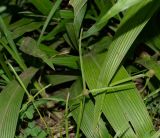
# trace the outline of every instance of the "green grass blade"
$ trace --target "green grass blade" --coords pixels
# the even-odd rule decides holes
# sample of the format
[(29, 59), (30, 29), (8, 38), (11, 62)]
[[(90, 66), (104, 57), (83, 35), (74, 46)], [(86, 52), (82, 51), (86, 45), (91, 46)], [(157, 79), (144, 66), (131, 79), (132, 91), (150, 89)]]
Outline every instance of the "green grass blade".
[(77, 69), (79, 69), (78, 63), (79, 59), (80, 58), (76, 56), (66, 55), (64, 56), (57, 56), (51, 59), (52, 63), (56, 64), (57, 65), (66, 66), (70, 68)]
[(32, 20), (34, 19), (23, 18), (9, 25), (9, 30), (12, 31), (17, 28), (20, 27), (24, 26), (25, 25), (29, 24), (34, 21)]
[[(86, 83), (84, 73), (83, 66), (82, 51), (81, 47), (82, 45), (81, 46), (82, 34), (83, 30), (81, 30), (79, 41), (79, 51), (80, 65), (81, 72), (82, 80), (83, 87), (82, 94), (85, 93), (86, 89)], [(83, 115), (85, 103), (85, 98), (83, 95), (82, 101), (81, 99), (79, 113), (77, 127), (76, 134), (76, 138), (79, 138), (80, 127), (82, 122)]]
[[(2, 45), (8, 52), (17, 63), (21, 66), (21, 62), (20, 63), (19, 59), (12, 49), (3, 41), (0, 40), (0, 42)], [(21, 67), (21, 68), (22, 68), (23, 67)]]
[(82, 23), (86, 10), (87, 4), (87, 0), (78, 0), (80, 1), (74, 0), (70, 0), (70, 4), (71, 4), (74, 10), (74, 19), (73, 23), (70, 23), (66, 24), (66, 28), (68, 36), (68, 40), (71, 41), (68, 43), (70, 43), (72, 48), (75, 48), (78, 52), (79, 47), (78, 49), (78, 43), (79, 45), (78, 41), (80, 33), (80, 30)]
[(70, 2), (69, 2), (72, 6), (74, 10), (74, 27), (76, 32), (76, 36), (79, 36), (81, 25), (86, 11), (87, 5), (87, 0), (77, 0), (79, 1), (75, 0), (70, 0)]
[(118, 0), (118, 2), (114, 5), (113, 5), (109, 11), (104, 15), (103, 15), (101, 19), (99, 19), (97, 23), (92, 26), (85, 34), (84, 32), (84, 38), (88, 37), (89, 36), (94, 34), (102, 29), (107, 23), (110, 18), (113, 17), (120, 12), (121, 12), (131, 7), (136, 4), (140, 3), (141, 1), (145, 1), (143, 0)]
[(50, 11), (52, 8), (52, 2), (48, 0), (40, 0), (42, 1), (36, 0), (29, 0), (29, 2), (33, 4), (42, 14), (43, 12), (43, 15), (48, 15)]
[[(146, 132), (150, 132), (154, 130), (152, 123), (145, 106), (135, 87), (133, 83), (129, 82), (125, 83), (126, 84), (132, 84), (133, 88), (126, 89), (130, 86), (128, 85), (125, 90), (120, 89), (119, 92), (117, 89), (115, 92), (113, 91), (110, 93), (106, 93), (106, 95), (104, 95), (104, 99), (102, 111), (113, 128), (115, 130), (116, 134), (123, 134), (123, 138), (133, 138), (142, 137), (144, 136)], [(102, 64), (104, 60), (105, 54), (101, 55), (89, 55), (85, 57), (84, 58), (84, 68), (86, 81), (88, 85), (90, 90), (95, 89), (97, 82), (101, 69), (101, 64)], [(112, 82), (114, 83), (115, 82), (123, 79), (124, 78), (128, 78), (129, 76), (125, 69), (121, 67), (116, 74)], [(96, 103), (98, 99), (99, 100), (96, 95), (95, 100)], [(92, 127), (93, 129), (93, 124)]]
[(45, 75), (45, 79), (48, 80), (46, 81), (53, 85), (57, 85), (72, 81), (76, 80), (78, 77), (79, 76), (73, 75), (68, 75), (64, 74), (66, 75), (63, 74), (59, 75), (61, 74), (57, 75)]
[[(131, 47), (133, 43), (139, 34), (151, 17), (156, 10), (159, 6), (156, 1), (150, 2), (151, 1), (146, 1), (139, 4), (139, 5), (130, 9), (129, 9), (121, 23), (120, 27), (116, 33), (112, 43), (111, 44), (107, 54), (105, 58), (101, 72), (98, 79), (97, 87), (100, 88), (106, 85), (108, 86), (117, 70), (119, 67), (126, 54)], [(95, 108), (94, 112), (95, 116), (95, 120), (94, 127), (98, 122), (99, 116), (100, 116), (104, 100), (104, 94), (98, 96), (99, 99), (97, 101), (95, 105)], [(154, 10), (150, 11), (151, 8), (154, 8)], [(158, 5), (156, 8), (155, 5), (156, 4)]]
[(45, 52), (43, 51), (38, 47), (37, 48), (36, 41), (30, 37), (26, 37), (21, 40), (22, 41), (21, 45), (20, 50), (27, 54), (31, 55), (35, 57), (37, 57), (41, 59), (50, 67), (54, 70), (54, 68), (53, 64), (51, 60)]
[[(17, 21), (12, 24), (10, 24), (8, 28), (9, 28), (11, 35), (10, 33), (10, 38), (11, 36), (13, 40), (18, 38), (19, 37), (20, 37), (24, 34), (28, 32), (31, 32), (35, 30), (38, 30), (39, 27), (43, 25), (43, 22), (36, 22), (30, 19), (24, 18), (25, 19), (21, 19)], [(7, 43), (9, 42), (7, 41), (6, 41), (2, 36), (2, 40)]]
[(0, 26), (4, 33), (6, 38), (12, 49), (15, 53), (16, 54), (18, 55), (18, 52), (16, 47), (11, 37), (11, 33), (8, 31), (7, 27), (4, 22), (2, 17), (0, 17)]
[(45, 40), (53, 40), (51, 39), (55, 38), (55, 36), (59, 33), (63, 32), (65, 29), (65, 22), (61, 21), (63, 22), (59, 22), (56, 27), (52, 28), (54, 29), (49, 32), (49, 33), (42, 37), (42, 41)]
[(5, 75), (3, 70), (0, 70), (0, 77), (2, 78), (1, 81), (5, 82), (5, 84), (9, 83), (10, 82), (9, 78)]
[[(105, 138), (109, 138), (111, 137), (107, 130), (105, 126), (105, 123), (100, 118), (99, 125), (99, 129), (96, 129), (94, 132), (92, 128), (92, 123), (94, 119), (93, 111), (94, 105), (92, 101), (88, 98), (86, 98), (86, 100), (84, 108), (83, 115), (80, 128), (86, 137), (91, 138), (100, 138), (98, 137)], [(78, 122), (79, 111), (81, 99), (76, 99), (78, 100), (71, 101), (69, 102), (69, 106), (71, 113), (73, 117), (77, 124)], [(82, 90), (83, 92), (83, 87), (80, 79), (78, 79), (72, 86), (70, 90), (70, 97), (71, 99), (76, 97), (81, 94)]]
[(13, 77), (10, 71), (5, 62), (4, 58), (2, 54), (0, 54), (0, 63), (4, 71), (9, 79), (10, 80), (14, 79), (13, 78)]
[(67, 39), (69, 42), (72, 48), (77, 50), (78, 52), (78, 37), (76, 35), (76, 31), (74, 26), (73, 23), (66, 23), (65, 26), (66, 24), (67, 36), (64, 36), (68, 38)]
[(12, 35), (12, 39), (15, 39), (22, 36), (24, 34), (28, 32), (31, 32), (35, 30), (37, 30), (44, 24), (41, 22), (31, 22), (31, 23), (18, 27), (13, 30)]
[[(1, 114), (0, 115), (0, 134), (1, 138), (14, 138), (14, 136), (16, 128), (19, 112), (20, 108), (24, 93), (24, 91), (22, 87), (20, 85), (16, 80), (13, 80), (6, 86), (0, 94), (0, 100), (2, 104), (0, 104), (0, 110)], [(37, 69), (33, 68), (30, 68), (25, 71), (25, 72), (20, 75), (20, 77), (25, 85), (27, 86), (31, 79), (34, 75), (36, 73)]]
[[(41, 42), (42, 37), (50, 21), (52, 17), (53, 16), (60, 5), (62, 1), (63, 0), (57, 0), (53, 6), (49, 14), (48, 15), (43, 27), (38, 40), (37, 42), (37, 46), (39, 46)], [(42, 2), (41, 1), (41, 3), (42, 3)]]
[[(106, 14), (107, 11), (112, 7), (114, 3), (110, 0), (109, 1), (101, 0), (95, 0), (95, 3), (100, 11), (100, 18), (102, 14), (103, 15)], [(97, 17), (97, 19), (98, 19), (98, 18)]]
[[(108, 78), (107, 76), (108, 80), (106, 82), (109, 84), (114, 74), (118, 68), (121, 62), (137, 37), (146, 24), (159, 6), (160, 5), (156, 2), (158, 1), (149, 2), (151, 1), (145, 1), (137, 6), (130, 9), (122, 21), (121, 25), (115, 36), (113, 41), (111, 45), (107, 55), (105, 59), (106, 59), (103, 67), (102, 72), (100, 76), (100, 80), (103, 80), (104, 74), (107, 74)], [(153, 9), (151, 13), (149, 9), (153, 8), (154, 6), (154, 11)], [(156, 8), (155, 5), (158, 5)], [(128, 33), (123, 33), (126, 32)]]
[(10, 33), (8, 29), (7, 28), (7, 27), (4, 22), (1, 16), (0, 19), (0, 26), (3, 31), (8, 42), (10, 46), (10, 47), (14, 53), (16, 58), (17, 63), (18, 63), (23, 70), (26, 69), (26, 65), (25, 65), (23, 60), (20, 56), (17, 49), (15, 44), (11, 36), (11, 31)]
[(84, 74), (83, 62), (82, 53), (82, 41), (81, 43), (82, 39), (82, 34), (83, 30), (81, 30), (81, 32), (79, 40), (79, 51), (80, 65), (81, 73), (83, 85), (83, 90), (86, 90), (86, 82)]
[(68, 92), (66, 101), (65, 114), (65, 126), (66, 134), (66, 138), (69, 138), (69, 128), (68, 115), (68, 109), (69, 111), (68, 107), (69, 99), (70, 94)]

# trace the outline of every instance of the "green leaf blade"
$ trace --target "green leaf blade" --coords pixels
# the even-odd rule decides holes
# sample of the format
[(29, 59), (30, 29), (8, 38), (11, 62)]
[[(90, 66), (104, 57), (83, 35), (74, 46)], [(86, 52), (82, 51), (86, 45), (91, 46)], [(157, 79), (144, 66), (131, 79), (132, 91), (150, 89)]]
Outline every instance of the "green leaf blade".
[[(18, 116), (20, 108), (24, 93), (24, 91), (22, 87), (20, 85), (16, 80), (14, 80), (10, 82), (0, 94), (0, 101), (4, 104), (0, 104), (0, 113), (1, 111), (0, 118), (0, 134), (1, 138), (14, 138), (15, 130), (16, 130), (16, 126), (18, 118)], [(33, 68), (29, 68), (23, 73), (20, 76), (25, 85), (27, 86), (31, 79), (34, 75), (36, 73), (37, 69)]]
[(29, 37), (26, 37), (21, 40), (21, 45), (20, 50), (27, 54), (31, 55), (32, 56), (37, 57), (41, 59), (50, 67), (54, 70), (54, 67), (51, 60), (45, 52), (40, 49), (40, 47), (38, 47), (36, 42), (33, 38)]
[(89, 37), (89, 36), (94, 34), (102, 29), (107, 23), (109, 19), (113, 17), (120, 12), (121, 12), (143, 1), (144, 0), (131, 0), (133, 1), (127, 0), (118, 0), (118, 2), (114, 5), (112, 6), (110, 10), (99, 19), (97, 23), (96, 23), (84, 34), (84, 38)]
[[(156, 1), (151, 2), (147, 1), (144, 2), (143, 2), (137, 6), (130, 9), (122, 21), (121, 25), (114, 38), (112, 43), (111, 44), (107, 54), (106, 55), (100, 74), (98, 78), (97, 87), (99, 88), (103, 87), (107, 85), (108, 86), (113, 78), (120, 65), (126, 54), (131, 47), (133, 43), (136, 39), (139, 34), (151, 17), (156, 10), (159, 6), (158, 6), (155, 8), (155, 6)], [(95, 112), (95, 122), (99, 123), (98, 122), (98, 120), (101, 113), (101, 109), (98, 107), (102, 107), (102, 102), (104, 95), (101, 95), (99, 96), (100, 100), (97, 100), (95, 107), (94, 114)], [(154, 7), (155, 11), (150, 12), (149, 8), (150, 9)]]
[[(82, 119), (80, 128), (85, 135), (86, 137), (91, 138), (96, 138), (100, 137), (103, 138), (109, 138), (111, 137), (106, 128), (104, 122), (100, 118), (99, 125), (99, 129), (96, 129), (94, 132), (92, 128), (92, 123), (94, 119), (94, 114), (93, 116), (92, 110), (94, 107), (94, 105), (92, 101), (87, 98), (86, 100), (87, 102), (85, 103)], [(69, 105), (71, 112), (72, 115), (75, 121), (78, 123), (78, 119), (77, 117), (79, 116), (80, 104), (79, 106), (80, 102), (80, 99), (76, 99), (78, 100), (70, 101)], [(72, 86), (70, 90), (71, 94), (71, 99), (73, 96), (73, 98), (79, 95), (83, 89), (81, 80), (79, 78)]]
[[(113, 128), (118, 136), (124, 135), (122, 136), (125, 138), (133, 138), (142, 137), (144, 136), (146, 132), (150, 132), (155, 130), (154, 129), (152, 123), (145, 106), (133, 83), (129, 82), (125, 83), (128, 84), (133, 84), (133, 88), (130, 87), (129, 89), (127, 88), (123, 90), (118, 90), (114, 91), (111, 93), (106, 93), (104, 97), (103, 108), (100, 110), (103, 112), (110, 124)], [(84, 57), (84, 66), (85, 76), (88, 86), (91, 90), (95, 88), (97, 83), (97, 79), (100, 73), (101, 69), (101, 64), (102, 64), (104, 60), (105, 54), (101, 54), (103, 55), (91, 55)], [(124, 78), (129, 77), (127, 72), (126, 71), (123, 67), (121, 67), (116, 74), (112, 82), (115, 82)], [(95, 102), (100, 99), (95, 96)]]

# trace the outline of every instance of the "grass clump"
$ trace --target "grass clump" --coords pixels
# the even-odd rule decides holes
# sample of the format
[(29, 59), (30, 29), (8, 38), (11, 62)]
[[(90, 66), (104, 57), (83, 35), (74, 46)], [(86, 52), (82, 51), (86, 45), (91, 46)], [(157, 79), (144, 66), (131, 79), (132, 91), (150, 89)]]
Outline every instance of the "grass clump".
[(155, 0), (150, 1), (136, 0), (119, 0), (116, 2), (112, 0), (57, 0), (53, 1), (47, 0), (21, 0), (0, 1), (0, 90), (0, 112), (5, 114), (0, 114), (0, 137), (5, 138), (40, 137), (38, 138), (53, 137), (68, 137), (109, 138), (113, 137), (132, 138), (157, 138), (160, 136), (159, 129), (159, 88), (160, 80), (159, 51), (160, 47), (159, 36), (159, 8), (160, 2)]

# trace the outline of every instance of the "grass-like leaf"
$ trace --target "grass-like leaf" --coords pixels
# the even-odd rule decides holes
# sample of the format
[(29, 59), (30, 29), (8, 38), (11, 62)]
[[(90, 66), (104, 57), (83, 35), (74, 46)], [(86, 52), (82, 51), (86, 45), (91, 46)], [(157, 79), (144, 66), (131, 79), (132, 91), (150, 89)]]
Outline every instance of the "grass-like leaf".
[[(83, 112), (83, 115), (80, 128), (85, 135), (86, 137), (91, 138), (99, 138), (97, 137), (106, 138), (110, 138), (110, 136), (108, 132), (102, 119), (99, 120), (99, 129), (96, 129), (94, 132), (92, 128), (92, 123), (94, 119), (93, 111), (94, 105), (92, 101), (88, 98), (86, 98), (86, 101)], [(81, 100), (77, 100), (79, 99), (72, 101), (69, 102), (69, 107), (71, 111), (71, 113), (73, 117), (76, 122), (77, 123), (78, 123), (78, 119), (80, 107), (80, 104)], [(70, 90), (71, 95), (70, 97), (71, 99), (74, 98), (82, 93), (83, 87), (80, 79), (78, 79), (72, 86)]]
[[(20, 108), (24, 93), (24, 90), (19, 83), (15, 80), (13, 80), (8, 84), (0, 94), (0, 102), (1, 100), (0, 109), (0, 113), (1, 111), (0, 118), (0, 134), (1, 138), (14, 138), (14, 136), (16, 128), (18, 116), (20, 109)], [(30, 68), (25, 71), (25, 72), (20, 75), (20, 77), (25, 85), (27, 86), (31, 79), (34, 75), (36, 73), (37, 69), (33, 68)]]
[(52, 2), (48, 0), (40, 0), (42, 1), (36, 0), (29, 0), (29, 2), (33, 4), (42, 14), (47, 15), (48, 15), (52, 7)]
[[(105, 94), (104, 99), (102, 111), (113, 128), (118, 136), (122, 136), (125, 138), (131, 138), (142, 137), (144, 136), (146, 132), (150, 132), (154, 129), (150, 118), (145, 107), (143, 102), (136, 89), (135, 88), (134, 84), (130, 82), (124, 83), (126, 84), (132, 84), (133, 88), (126, 86), (126, 89), (113, 91)], [(101, 70), (101, 64), (102, 64), (104, 60), (105, 54), (101, 55), (92, 55), (92, 54), (85, 57), (84, 58), (84, 65), (85, 77), (88, 85), (91, 90), (96, 88), (97, 80)], [(123, 79), (124, 78), (128, 78), (129, 76), (126, 71), (122, 66), (116, 74), (112, 82), (116, 82)], [(98, 95), (94, 97), (96, 103), (98, 99), (99, 101)], [(100, 117), (99, 115), (99, 119), (101, 119)], [(93, 130), (93, 126), (92, 124), (92, 128)]]
[[(63, 0), (57, 0), (53, 6), (51, 10), (48, 15), (43, 27), (37, 42), (37, 46), (39, 46), (41, 42), (42, 37), (50, 21), (52, 17), (55, 13), (57, 9), (60, 5), (62, 1)], [(40, 3), (42, 3), (41, 1)]]
[(56, 64), (57, 65), (66, 66), (70, 68), (77, 69), (80, 67), (78, 65), (79, 57), (75, 56), (67, 55), (64, 56), (59, 56), (52, 58), (52, 63)]
[(33, 39), (29, 37), (25, 37), (27, 38), (22, 39), (21, 48), (20, 46), (21, 51), (22, 51), (27, 54), (31, 55), (35, 57), (41, 58), (45, 63), (53, 69), (54, 69), (53, 63), (52, 63), (51, 59), (47, 56), (45, 52), (44, 52), (36, 45), (36, 41)]
[(76, 80), (78, 77), (79, 76), (73, 75), (66, 75), (60, 74), (62, 75), (47, 75), (46, 74), (45, 79), (47, 79), (48, 82), (53, 85), (57, 85), (68, 82)]
[[(106, 85), (110, 85), (109, 84), (113, 78), (113, 77), (120, 65), (126, 54), (131, 47), (133, 43), (139, 34), (151, 17), (156, 10), (159, 6), (155, 7), (155, 4), (157, 4), (157, 1), (149, 2), (151, 1), (144, 1), (137, 6), (137, 5), (134, 7), (130, 9), (129, 9), (124, 18), (119, 29), (116, 34), (112, 43), (111, 44), (107, 54), (104, 60), (103, 66), (101, 70), (101, 72), (98, 79), (97, 87), (100, 88)], [(105, 94), (101, 94), (103, 95), (99, 95), (95, 105), (95, 108), (94, 112), (95, 118), (94, 127), (96, 127), (96, 125), (100, 116), (103, 105)], [(150, 11), (151, 8), (154, 8), (154, 10)]]
[(107, 23), (110, 18), (113, 17), (120, 12), (125, 10), (131, 7), (136, 4), (137, 4), (142, 1), (145, 1), (143, 0), (118, 0), (118, 2), (113, 6), (112, 7), (108, 12), (107, 10), (107, 13), (101, 17), (101, 19), (97, 21), (97, 23), (92, 26), (84, 35), (84, 38), (94, 34), (95, 33), (101, 30)]
[(68, 34), (67, 38), (70, 42), (71, 46), (74, 48), (78, 51), (79, 48), (78, 47), (79, 41), (78, 43), (80, 32), (80, 30), (82, 23), (86, 10), (87, 4), (87, 0), (78, 0), (80, 1), (74, 0), (70, 0), (70, 4), (73, 6), (74, 12), (74, 19), (73, 23), (70, 23), (66, 24), (66, 26), (67, 34)]
[(74, 25), (76, 33), (76, 36), (79, 36), (80, 30), (81, 25), (84, 17), (87, 5), (87, 0), (77, 0), (79, 1), (75, 0), (70, 0), (70, 4), (73, 6), (74, 10)]
[[(12, 38), (11, 33), (8, 29), (4, 22), (3, 18), (1, 16), (0, 19), (0, 26), (3, 31), (3, 33), (4, 33), (7, 40), (10, 46), (10, 48), (8, 46), (5, 46), (5, 47), (7, 50), (9, 49), (11, 50), (7, 52), (12, 53), (14, 53), (10, 55), (14, 55), (12, 56), (16, 58), (15, 59), (20, 66), (23, 70), (26, 68), (26, 64), (25, 66), (24, 62), (20, 56), (17, 49), (15, 44)], [(2, 41), (1, 43), (5, 43), (1, 45), (3, 45), (3, 46), (8, 44), (4, 44), (6, 43)], [(8, 49), (6, 48), (8, 47)]]

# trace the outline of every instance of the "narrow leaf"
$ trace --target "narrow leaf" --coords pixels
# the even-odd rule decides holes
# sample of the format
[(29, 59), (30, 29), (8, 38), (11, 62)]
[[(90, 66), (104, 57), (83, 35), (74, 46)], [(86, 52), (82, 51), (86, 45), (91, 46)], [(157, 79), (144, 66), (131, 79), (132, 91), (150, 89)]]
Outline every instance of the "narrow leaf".
[[(42, 37), (50, 21), (52, 17), (53, 16), (60, 5), (62, 1), (63, 0), (57, 0), (53, 6), (51, 10), (48, 15), (43, 27), (37, 42), (37, 46), (39, 46), (41, 42)], [(41, 2), (42, 4), (42, 1)]]
[[(94, 116), (92, 112), (92, 111), (94, 107), (94, 105), (92, 101), (88, 98), (86, 100), (87, 102), (85, 104), (83, 114), (81, 125), (81, 127), (80, 128), (85, 135), (86, 137), (91, 138), (100, 138), (98, 137), (105, 138), (110, 138), (110, 135), (107, 130), (103, 121), (102, 120), (101, 118), (99, 121), (99, 129), (96, 129), (94, 132), (92, 128), (92, 124), (94, 117)], [(69, 107), (71, 111), (71, 113), (75, 121), (78, 123), (79, 110), (80, 106), (80, 101), (82, 100), (78, 99), (77, 100), (71, 101), (69, 103)], [(81, 94), (82, 90), (83, 90), (81, 81), (79, 78), (72, 86), (70, 90), (71, 98), (71, 99), (74, 98), (80, 94)]]
[(33, 4), (39, 11), (45, 15), (48, 15), (52, 7), (52, 2), (48, 0), (40, 0), (42, 1), (36, 0), (29, 0), (29, 2)]
[[(15, 54), (14, 58), (15, 56), (15, 59), (20, 66), (23, 70), (26, 68), (26, 64), (25, 66), (24, 62), (20, 56), (17, 49), (15, 44), (12, 38), (11, 33), (8, 29), (4, 22), (2, 17), (0, 15), (0, 26), (3, 31), (3, 33), (4, 33), (7, 40), (10, 46), (10, 47), (14, 53)], [(4, 43), (4, 41), (0, 42), (3, 43)]]
[(87, 6), (87, 0), (77, 0), (79, 1), (75, 0), (70, 0), (70, 2), (69, 3), (73, 6), (74, 10), (74, 25), (76, 32), (76, 36), (79, 36), (80, 28), (84, 17)]
[(110, 18), (113, 17), (120, 12), (121, 12), (131, 7), (136, 4), (140, 3), (141, 2), (145, 0), (118, 0), (118, 2), (114, 5), (112, 7), (99, 21), (98, 19), (98, 22), (91, 27), (84, 35), (84, 38), (94, 34), (95, 33), (101, 30), (107, 23)]
[[(126, 15), (122, 21), (120, 27), (116, 33), (112, 43), (111, 44), (107, 54), (105, 58), (101, 72), (98, 79), (97, 87), (100, 88), (106, 85), (108, 86), (117, 70), (119, 67), (126, 54), (131, 47), (133, 43), (139, 34), (151, 17), (156, 10), (159, 6), (156, 1), (144, 1), (137, 6), (133, 7), (127, 11)], [(101, 113), (102, 105), (103, 107), (104, 98), (105, 94), (103, 94), (98, 96), (99, 100), (98, 99), (95, 105), (95, 109), (94, 111), (95, 117), (95, 126), (98, 122), (98, 120)], [(153, 8), (155, 9), (151, 11), (149, 10)], [(154, 6), (157, 5), (158, 5), (158, 6)]]
[(41, 58), (45, 63), (53, 69), (54, 69), (54, 67), (52, 63), (50, 58), (47, 56), (45, 52), (43, 52), (39, 47), (38, 48), (36, 44), (37, 44), (35, 40), (29, 37), (25, 37), (27, 38), (24, 38), (20, 41), (22, 42), (21, 45), (20, 50), (27, 54), (31, 55), (35, 57)]
[[(104, 96), (104, 100), (103, 104), (102, 111), (113, 128), (117, 134), (121, 135), (125, 138), (133, 138), (142, 137), (144, 136), (146, 132), (150, 132), (154, 130), (152, 123), (145, 106), (133, 83), (129, 82), (125, 83), (126, 84), (132, 84), (133, 86), (132, 88), (126, 85), (126, 89), (121, 89), (107, 93)], [(104, 61), (105, 53), (101, 55), (87, 55), (84, 59), (84, 66), (85, 76), (88, 86), (90, 90), (95, 89), (99, 75), (101, 70), (101, 65)], [(117, 81), (121, 80), (124, 78), (128, 78), (129, 76), (125, 69), (122, 66), (115, 75), (114, 79), (112, 81), (113, 83)], [(98, 94), (95, 98), (95, 102), (99, 101)], [(105, 84), (104, 87), (106, 86)], [(92, 127), (93, 129), (93, 124)]]
[[(1, 138), (14, 138), (14, 136), (16, 128), (19, 112), (20, 108), (24, 93), (24, 91), (22, 87), (20, 85), (16, 80), (13, 80), (4, 88), (0, 94), (0, 102), (1, 100), (0, 109), (0, 113), (1, 111), (0, 118), (0, 134)], [(34, 75), (36, 73), (37, 69), (33, 68), (30, 68), (25, 71), (25, 72), (20, 75), (20, 77), (25, 85), (27, 88), (27, 86), (31, 79)]]

